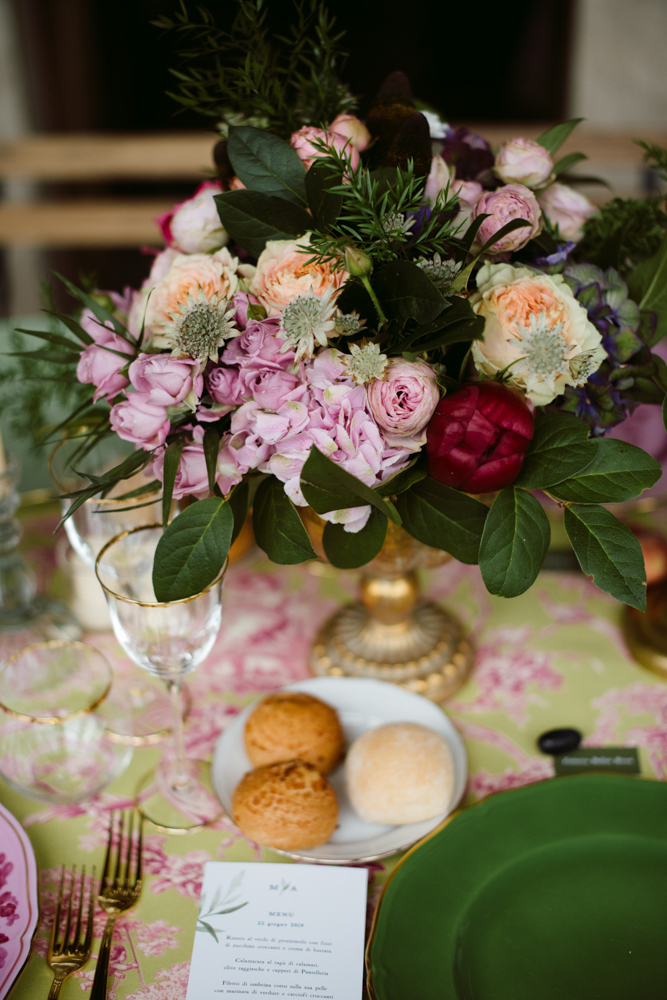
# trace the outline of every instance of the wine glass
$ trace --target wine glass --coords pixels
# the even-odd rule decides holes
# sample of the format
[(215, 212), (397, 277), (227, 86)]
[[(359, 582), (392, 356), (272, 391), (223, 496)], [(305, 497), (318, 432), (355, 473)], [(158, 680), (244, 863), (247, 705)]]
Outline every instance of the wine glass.
[[(161, 518), (161, 489), (157, 487), (137, 497), (124, 500), (118, 497), (151, 484), (142, 472), (129, 479), (118, 482), (107, 497), (86, 499), (64, 522), (67, 537), (75, 553), (90, 570), (94, 570), (96, 557), (103, 546), (119, 534), (134, 527), (154, 522)], [(169, 734), (172, 720), (172, 711), (169, 699), (161, 686), (131, 664), (116, 671), (116, 685), (123, 689), (132, 715), (132, 743), (138, 746), (154, 744)], [(90, 454), (79, 457), (81, 438), (67, 437), (57, 445), (49, 458), (49, 470), (52, 478), (61, 493), (70, 493), (90, 485), (82, 474), (87, 472), (98, 475), (120, 463), (134, 451), (132, 445), (114, 436), (102, 441)], [(61, 501), (62, 514), (66, 514), (74, 501), (63, 497)], [(184, 689), (184, 701), (189, 709), (189, 696)]]
[(127, 767), (132, 756), (132, 747), (117, 738), (112, 730), (123, 728), (124, 707), (113, 688), (111, 668), (104, 656), (91, 646), (78, 641), (52, 640), (27, 646), (7, 658), (0, 671), (0, 773), (14, 789), (35, 799), (59, 803), (76, 802), (98, 794)]
[(103, 547), (96, 560), (96, 574), (105, 591), (115, 635), (127, 655), (143, 670), (165, 682), (173, 704), (173, 749), (171, 754), (165, 754), (159, 767), (143, 780), (138, 791), (139, 807), (145, 818), (164, 830), (180, 832), (208, 824), (218, 818), (223, 811), (211, 791), (209, 764), (185, 758), (181, 693), (183, 679), (205, 660), (212, 648), (221, 623), (221, 597), (226, 564), (212, 583), (193, 597), (167, 602), (157, 602), (153, 588), (152, 573), (155, 551), (162, 534), (162, 524), (152, 524), (123, 532)]

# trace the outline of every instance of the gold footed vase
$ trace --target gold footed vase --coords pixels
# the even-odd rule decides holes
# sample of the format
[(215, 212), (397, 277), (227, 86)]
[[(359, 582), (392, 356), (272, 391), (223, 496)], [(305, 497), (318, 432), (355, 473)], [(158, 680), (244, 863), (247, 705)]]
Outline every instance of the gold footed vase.
[[(361, 570), (360, 599), (343, 607), (324, 623), (317, 635), (310, 655), (310, 668), (317, 676), (349, 676), (373, 678), (395, 683), (438, 702), (449, 699), (467, 679), (473, 664), (474, 651), (458, 620), (435, 603), (421, 596), (417, 570), (441, 565), (451, 558), (448, 554), (420, 543), (403, 529), (389, 522), (386, 540), (378, 556)], [(320, 558), (326, 560), (322, 546), (323, 520), (309, 508), (302, 509), (301, 513), (314, 548)]]
[(647, 587), (647, 599), (646, 612), (641, 612), (629, 607), (624, 608), (623, 631), (629, 650), (640, 664), (667, 679), (667, 580), (662, 580)]

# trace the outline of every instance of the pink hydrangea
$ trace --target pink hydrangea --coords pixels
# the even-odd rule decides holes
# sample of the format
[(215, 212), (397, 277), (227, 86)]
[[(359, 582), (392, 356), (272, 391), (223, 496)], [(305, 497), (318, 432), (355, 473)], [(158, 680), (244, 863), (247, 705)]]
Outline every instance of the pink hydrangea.
[[(173, 497), (177, 499), (187, 496), (204, 497), (209, 495), (208, 473), (203, 445), (205, 429), (197, 424), (192, 431), (192, 440), (184, 446), (175, 479)], [(223, 493), (228, 493), (232, 486), (239, 482), (248, 469), (228, 455), (226, 442), (224, 442), (219, 454), (216, 481)], [(164, 450), (160, 449), (152, 464), (152, 474), (163, 483), (164, 471)]]

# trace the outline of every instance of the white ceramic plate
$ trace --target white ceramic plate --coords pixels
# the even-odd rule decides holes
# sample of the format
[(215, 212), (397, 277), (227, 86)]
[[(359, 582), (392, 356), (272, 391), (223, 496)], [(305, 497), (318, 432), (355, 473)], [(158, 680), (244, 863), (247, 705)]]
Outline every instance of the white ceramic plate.
[(4, 916), (0, 914), (0, 1000), (7, 996), (28, 960), (39, 916), (36, 860), (32, 846), (21, 825), (4, 806), (0, 805), (0, 895), (3, 899)]
[[(446, 812), (431, 819), (412, 824), (393, 826), (366, 823), (359, 818), (350, 805), (345, 786), (344, 769), (342, 763), (329, 777), (339, 801), (339, 824), (331, 839), (324, 845), (302, 851), (278, 851), (297, 860), (334, 863), (348, 863), (376, 860), (407, 848), (430, 832), (457, 806), (463, 794), (467, 779), (467, 754), (461, 737), (441, 708), (421, 696), (387, 682), (358, 678), (312, 678), (281, 689), (306, 692), (333, 706), (338, 712), (348, 746), (365, 731), (383, 724), (397, 722), (414, 722), (437, 731), (447, 740), (454, 764), (454, 787), (452, 799)], [(245, 751), (244, 734), (246, 720), (255, 706), (254, 702), (242, 711), (227, 728), (217, 743), (212, 766), (213, 785), (220, 800), (230, 817), (233, 793), (244, 774), (253, 768)]]

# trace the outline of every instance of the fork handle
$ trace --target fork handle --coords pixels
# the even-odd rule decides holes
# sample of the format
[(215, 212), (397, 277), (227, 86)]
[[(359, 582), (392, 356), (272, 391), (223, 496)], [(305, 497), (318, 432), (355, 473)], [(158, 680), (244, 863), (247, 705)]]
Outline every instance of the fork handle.
[(55, 974), (48, 996), (48, 1000), (56, 1000), (59, 996), (62, 985), (66, 977), (65, 975), (61, 975)]
[(106, 1000), (107, 992), (107, 982), (109, 971), (110, 952), (115, 923), (117, 918), (116, 915), (110, 915), (107, 920), (102, 939), (99, 953), (91, 992), (90, 996), (90, 1000)]

